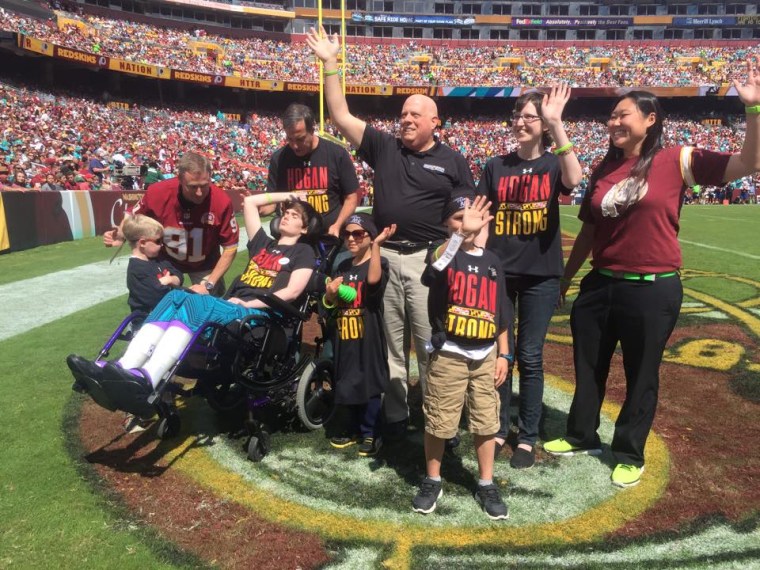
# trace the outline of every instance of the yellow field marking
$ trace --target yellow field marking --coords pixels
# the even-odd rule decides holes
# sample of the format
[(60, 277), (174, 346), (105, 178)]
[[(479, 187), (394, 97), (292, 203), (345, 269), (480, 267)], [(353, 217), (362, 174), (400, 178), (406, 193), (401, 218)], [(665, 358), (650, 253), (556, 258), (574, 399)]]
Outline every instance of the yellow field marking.
[(746, 326), (752, 333), (755, 337), (760, 337), (760, 318), (736, 306), (712, 296), (692, 289), (684, 288), (684, 293), (690, 297), (713, 307), (728, 314)]
[[(491, 527), (429, 527), (421, 521), (418, 526), (407, 521), (396, 523), (381, 519), (361, 519), (339, 513), (319, 511), (301, 504), (285, 500), (254, 486), (240, 475), (228, 470), (216, 462), (199, 446), (195, 446), (196, 437), (189, 437), (180, 445), (167, 454), (166, 459), (187, 476), (221, 496), (249, 508), (258, 515), (272, 522), (316, 533), (325, 538), (336, 540), (348, 539), (393, 545), (393, 554), (382, 563), (389, 569), (403, 570), (409, 567), (412, 549), (419, 546), (439, 548), (461, 548), (479, 545), (528, 546), (586, 542), (601, 538), (650, 508), (662, 494), (668, 482), (670, 463), (666, 445), (653, 431), (648, 438), (646, 458), (647, 474), (638, 486), (620, 492), (586, 512), (571, 518), (555, 522), (515, 527), (495, 525)], [(570, 395), (574, 388), (572, 384), (553, 376), (547, 376), (546, 382)], [(603, 405), (602, 412), (607, 416), (616, 417), (620, 410), (619, 406), (608, 402)]]
[(740, 362), (745, 353), (744, 348), (737, 344), (717, 339), (700, 339), (690, 341), (678, 347), (668, 350), (662, 359), (667, 362), (722, 371), (728, 371)]

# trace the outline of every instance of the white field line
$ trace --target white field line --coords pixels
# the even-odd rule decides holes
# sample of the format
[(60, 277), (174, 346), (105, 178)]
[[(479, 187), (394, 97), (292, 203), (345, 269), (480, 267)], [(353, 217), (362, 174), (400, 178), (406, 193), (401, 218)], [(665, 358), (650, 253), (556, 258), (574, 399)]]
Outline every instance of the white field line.
[[(33, 278), (0, 285), (0, 341), (55, 321), (76, 312), (117, 297), (126, 293), (126, 269), (129, 257), (122, 256), (115, 259), (112, 265), (107, 261), (97, 262)], [(244, 250), (248, 240), (245, 231), (242, 227), (238, 251)], [(128, 309), (125, 303), (125, 316)]]

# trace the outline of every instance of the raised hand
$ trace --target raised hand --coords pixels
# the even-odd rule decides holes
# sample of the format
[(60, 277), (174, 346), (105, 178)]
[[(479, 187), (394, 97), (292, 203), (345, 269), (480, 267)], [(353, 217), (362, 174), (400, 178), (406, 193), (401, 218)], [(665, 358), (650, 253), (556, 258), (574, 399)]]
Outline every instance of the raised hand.
[(491, 202), (487, 200), (486, 196), (478, 195), (471, 203), (468, 199), (464, 212), (461, 231), (465, 234), (473, 234), (477, 233), (491, 221), (493, 217), (490, 213)]
[(333, 34), (330, 38), (322, 25), (319, 32), (312, 26), (307, 33), (306, 40), (307, 44), (318, 58), (323, 62), (325, 62), (331, 59), (336, 59), (340, 49), (340, 43), (338, 34)]
[(760, 69), (757, 58), (750, 58), (747, 62), (747, 75), (743, 82), (734, 79), (733, 84), (742, 103), (746, 106), (754, 106), (760, 104)]
[(393, 236), (396, 230), (397, 226), (396, 224), (392, 224), (392, 225), (383, 229), (378, 235), (373, 242), (373, 245), (378, 247), (382, 245), (388, 239)]
[(544, 94), (541, 109), (542, 117), (545, 123), (560, 122), (564, 108), (570, 97), (571, 88), (566, 84), (553, 85), (548, 94)]

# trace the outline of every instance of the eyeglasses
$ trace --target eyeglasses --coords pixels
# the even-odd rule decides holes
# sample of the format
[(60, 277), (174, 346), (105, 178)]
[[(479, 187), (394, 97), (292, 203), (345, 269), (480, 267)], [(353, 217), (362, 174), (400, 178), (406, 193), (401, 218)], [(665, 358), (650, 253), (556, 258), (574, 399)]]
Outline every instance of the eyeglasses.
[(364, 230), (356, 230), (350, 231), (344, 230), (342, 233), (343, 239), (347, 239), (350, 237), (357, 241), (362, 239), (369, 234)]
[(536, 115), (530, 114), (522, 114), (516, 113), (511, 115), (511, 121), (515, 124), (518, 120), (522, 119), (524, 123), (528, 124), (533, 123), (537, 121), (542, 120), (542, 117)]
[(163, 238), (157, 238), (153, 239), (143, 238), (145, 242), (148, 242), (153, 243), (157, 245), (163, 245)]

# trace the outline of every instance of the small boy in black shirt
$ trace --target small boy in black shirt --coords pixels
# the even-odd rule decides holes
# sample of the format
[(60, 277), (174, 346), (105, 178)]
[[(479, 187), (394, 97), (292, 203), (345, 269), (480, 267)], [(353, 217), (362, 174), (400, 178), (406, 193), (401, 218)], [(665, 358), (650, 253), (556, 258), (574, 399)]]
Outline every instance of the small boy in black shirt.
[(499, 428), (499, 399), (496, 388), (505, 381), (509, 359), (507, 330), (508, 322), (506, 289), (499, 259), (496, 255), (475, 245), (475, 237), (492, 219), (489, 213), (490, 202), (482, 195), (471, 201), (463, 197), (454, 199), (445, 210), (446, 222), (450, 235), (449, 239), (431, 252), (421, 283), (429, 287), (428, 312), (432, 328), (432, 337), (428, 347), (430, 355), (427, 379), (424, 388), (423, 409), (425, 417), (424, 443), (427, 475), (413, 501), (413, 510), (426, 515), (433, 512), (442, 493), (441, 464), (446, 440), (456, 436), (465, 400), (468, 405), (469, 430), (474, 436), (480, 478), (475, 497), (490, 519), (508, 519), (508, 509), (501, 499), (498, 487), (493, 483), (494, 437)]
[(128, 218), (124, 223), (122, 230), (132, 250), (127, 270), (127, 285), (129, 292), (128, 304), (133, 311), (142, 311), (148, 313), (155, 307), (165, 294), (173, 288), (181, 286), (183, 279), (183, 274), (161, 255), (163, 244), (163, 227), (159, 222), (150, 217), (139, 214)]

